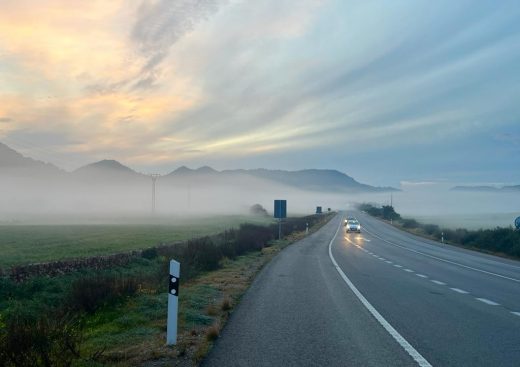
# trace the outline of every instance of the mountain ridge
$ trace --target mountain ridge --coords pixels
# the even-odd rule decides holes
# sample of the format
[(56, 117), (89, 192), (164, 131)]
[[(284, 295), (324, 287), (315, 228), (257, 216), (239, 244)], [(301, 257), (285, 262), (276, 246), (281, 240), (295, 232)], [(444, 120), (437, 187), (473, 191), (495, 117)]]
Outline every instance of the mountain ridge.
[[(202, 182), (210, 185), (212, 181), (222, 183), (231, 182), (235, 183), (237, 178), (243, 177), (256, 178), (303, 190), (330, 192), (377, 192), (400, 191), (392, 187), (378, 187), (358, 182), (350, 176), (337, 170), (329, 169), (307, 169), (291, 171), (276, 169), (275, 170), (262, 168), (252, 169), (238, 169), (218, 171), (208, 166), (203, 166), (196, 169), (192, 169), (185, 166), (181, 166), (171, 172), (160, 177), (170, 182), (177, 179), (190, 180), (195, 184)], [(105, 159), (85, 165), (71, 172), (66, 172), (55, 166), (26, 157), (5, 145), (0, 143), (0, 168), (4, 158), (14, 166), (37, 167), (50, 172), (56, 170), (78, 179), (87, 181), (98, 180), (114, 181), (120, 179), (143, 179), (146, 175), (138, 172), (114, 159)]]

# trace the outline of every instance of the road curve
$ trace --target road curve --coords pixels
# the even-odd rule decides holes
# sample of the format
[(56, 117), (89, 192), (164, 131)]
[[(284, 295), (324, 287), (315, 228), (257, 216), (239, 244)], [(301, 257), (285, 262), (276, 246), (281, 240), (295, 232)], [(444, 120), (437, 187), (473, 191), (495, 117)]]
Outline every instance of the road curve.
[(203, 366), (429, 366), (518, 366), (520, 359), (520, 281), (520, 263), (443, 245), (407, 234), (361, 213), (355, 213), (363, 227), (363, 234), (345, 234), (342, 225), (343, 215), (338, 215), (319, 231), (285, 249), (262, 270), (231, 317)]

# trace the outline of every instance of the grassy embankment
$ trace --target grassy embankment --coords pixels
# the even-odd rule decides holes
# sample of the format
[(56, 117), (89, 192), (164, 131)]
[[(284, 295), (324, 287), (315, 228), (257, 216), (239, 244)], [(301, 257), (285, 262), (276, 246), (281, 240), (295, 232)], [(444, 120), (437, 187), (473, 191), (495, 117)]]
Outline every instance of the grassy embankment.
[(470, 230), (462, 228), (455, 229), (443, 228), (434, 224), (425, 224), (411, 218), (402, 218), (399, 214), (395, 212), (393, 207), (389, 206), (378, 207), (371, 204), (361, 204), (358, 208), (369, 214), (387, 221), (392, 221), (393, 225), (401, 229), (416, 235), (438, 241), (444, 240), (445, 243), (495, 255), (517, 259), (520, 259), (520, 231), (515, 230), (511, 227), (498, 227), (494, 229), (488, 229)]
[[(284, 241), (272, 241), (277, 226), (245, 225), (236, 230), (228, 231), (212, 237), (193, 240), (187, 243), (153, 248), (144, 252), (142, 257), (125, 266), (96, 272), (86, 270), (51, 278), (45, 277), (31, 278), (20, 284), (4, 278), (0, 286), (0, 364), (26, 366), (46, 365), (45, 359), (52, 360), (51, 365), (95, 366), (108, 365), (126, 366), (141, 365), (196, 365), (205, 355), (231, 312), (259, 269), (286, 245), (302, 237), (306, 221), (311, 223), (311, 231), (326, 223), (328, 217), (311, 217), (290, 220), (286, 226)], [(179, 333), (179, 344), (173, 348), (165, 347), (167, 263), (169, 258), (181, 259), (181, 279)]]

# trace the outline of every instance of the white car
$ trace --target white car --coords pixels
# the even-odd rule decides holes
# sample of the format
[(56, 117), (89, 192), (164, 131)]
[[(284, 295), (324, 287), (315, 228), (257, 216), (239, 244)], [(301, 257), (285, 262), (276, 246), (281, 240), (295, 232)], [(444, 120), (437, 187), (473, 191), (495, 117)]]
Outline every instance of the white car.
[(357, 220), (353, 217), (347, 217), (344, 221), (344, 226), (346, 226), (347, 225), (349, 221), (355, 221)]
[(356, 220), (348, 220), (346, 226), (346, 233), (353, 232), (361, 233), (361, 227), (360, 223)]

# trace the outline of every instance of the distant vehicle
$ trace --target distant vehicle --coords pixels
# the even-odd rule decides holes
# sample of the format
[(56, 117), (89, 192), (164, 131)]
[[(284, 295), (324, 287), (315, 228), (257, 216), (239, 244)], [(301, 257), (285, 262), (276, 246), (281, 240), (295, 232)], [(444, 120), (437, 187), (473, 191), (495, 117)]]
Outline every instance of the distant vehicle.
[(361, 233), (361, 226), (360, 224), (356, 219), (347, 221), (346, 228), (346, 233), (353, 232)]
[(347, 217), (344, 221), (344, 225), (346, 226), (349, 221), (355, 221), (357, 220), (353, 217)]

